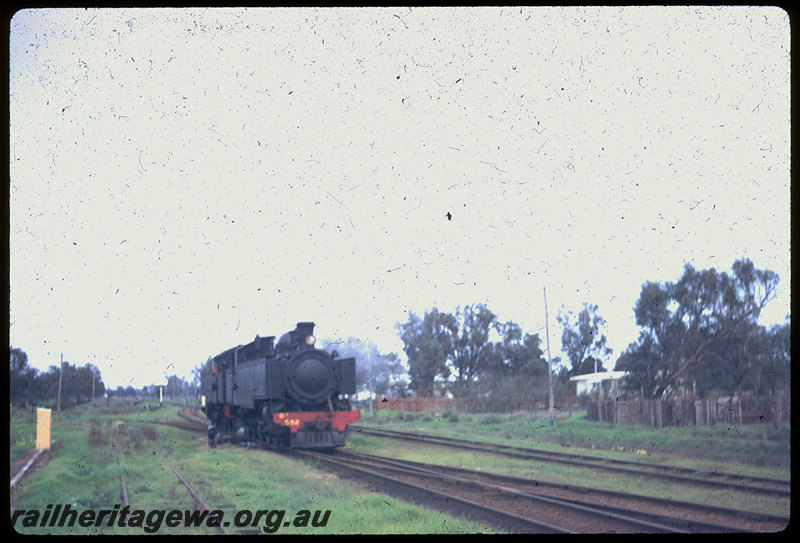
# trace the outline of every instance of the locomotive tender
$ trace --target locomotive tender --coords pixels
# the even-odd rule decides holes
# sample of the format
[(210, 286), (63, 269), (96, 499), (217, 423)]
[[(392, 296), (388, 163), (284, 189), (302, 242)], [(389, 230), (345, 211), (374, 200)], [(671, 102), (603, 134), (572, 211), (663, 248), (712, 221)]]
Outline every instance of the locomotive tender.
[(314, 322), (298, 322), (295, 329), (283, 335), (274, 343), (275, 337), (256, 337), (253, 342), (228, 349), (210, 360), (201, 372), (201, 403), (206, 416), (215, 425), (209, 428), (209, 440), (217, 432), (233, 435), (240, 439), (296, 448), (330, 448), (344, 445), (347, 425), (360, 419), (360, 412), (351, 410), (349, 401), (342, 396), (356, 393), (355, 358), (337, 358), (338, 354), (315, 348)]

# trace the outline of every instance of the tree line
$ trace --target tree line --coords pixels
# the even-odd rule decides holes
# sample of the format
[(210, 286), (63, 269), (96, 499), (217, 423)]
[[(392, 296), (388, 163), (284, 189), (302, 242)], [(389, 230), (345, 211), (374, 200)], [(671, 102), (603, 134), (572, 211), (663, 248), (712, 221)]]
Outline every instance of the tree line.
[(191, 381), (173, 374), (166, 378), (166, 384), (154, 384), (144, 386), (140, 389), (131, 386), (125, 387), (118, 386), (115, 390), (108, 392), (111, 396), (115, 397), (141, 399), (156, 399), (173, 400), (177, 398), (196, 398), (200, 391), (199, 370), (197, 367), (193, 372), (193, 378)]
[[(404, 344), (404, 350), (408, 359), (409, 390), (419, 397), (452, 394), (472, 409), (503, 410), (544, 404), (548, 395), (548, 366), (540, 335), (524, 331), (520, 325), (512, 321), (503, 322), (484, 303), (457, 307), (454, 313), (441, 312), (436, 307), (420, 316), (410, 311), (408, 321), (397, 325), (397, 331)], [(603, 360), (611, 351), (605, 347), (606, 339), (598, 330), (604, 321), (596, 313), (597, 307), (586, 304), (573, 323), (573, 313), (562, 313), (558, 316), (563, 328), (562, 341), (568, 361), (561, 365), (561, 357), (555, 357), (554, 392), (559, 399), (570, 395), (570, 377), (581, 374), (588, 368), (603, 367)]]
[(107, 392), (99, 369), (88, 363), (83, 366), (77, 366), (67, 362), (63, 363), (61, 376), (57, 365), (52, 365), (45, 373), (29, 367), (27, 354), (21, 349), (10, 346), (9, 387), (9, 400), (12, 405), (56, 405), (60, 378), (61, 382), (61, 406), (64, 407), (86, 402), (103, 396)]
[[(194, 379), (190, 382), (183, 378), (173, 375), (168, 377), (165, 385), (151, 385), (140, 388), (118, 386), (113, 390), (107, 387), (103, 381), (101, 371), (96, 367), (88, 363), (82, 366), (64, 362), (62, 366), (61, 383), (61, 407), (64, 408), (106, 397), (118, 397), (138, 399), (158, 399), (160, 393), (164, 399), (174, 399), (178, 397), (194, 397), (199, 387), (199, 370), (195, 370)], [(9, 385), (9, 401), (12, 406), (57, 406), (59, 382), (59, 365), (53, 365), (43, 372), (29, 366), (27, 354), (21, 348), (10, 346)]]
[(637, 324), (641, 327), (639, 337), (626, 348), (617, 361), (616, 368), (628, 372), (624, 385), (628, 394), (652, 399), (689, 395), (701, 398), (717, 395), (767, 394), (788, 393), (790, 384), (790, 315), (782, 325), (775, 325), (768, 329), (758, 324), (758, 319), (765, 306), (775, 297), (779, 277), (773, 271), (756, 269), (749, 259), (744, 258), (734, 262), (731, 273), (695, 269), (689, 264), (685, 265), (683, 274), (677, 282), (645, 283), (634, 309)]
[[(748, 258), (735, 261), (731, 273), (695, 269), (688, 263), (677, 282), (645, 282), (633, 309), (640, 334), (612, 363), (612, 352), (602, 331), (606, 321), (598, 314), (598, 306), (587, 303), (577, 312), (561, 310), (556, 319), (561, 329), (561, 357), (553, 357), (555, 397), (560, 401), (575, 395), (570, 377), (608, 370), (607, 366), (626, 372), (622, 382), (621, 396), (631, 398), (704, 397), (752, 394), (761, 396), (790, 392), (790, 315), (784, 324), (767, 328), (757, 323), (763, 309), (775, 296), (779, 278), (772, 270), (758, 270)], [(434, 307), (420, 316), (410, 311), (406, 322), (395, 325), (409, 363), (404, 367), (396, 353), (381, 354), (375, 344), (353, 337), (324, 346), (356, 359), (358, 390), (394, 397), (452, 395), (472, 402), (473, 408), (500, 409), (545, 403), (548, 392), (547, 360), (539, 334), (526, 332), (514, 321), (503, 322), (484, 304), (471, 304), (447, 313)], [(20, 348), (11, 348), (10, 389), (12, 404), (54, 399), (58, 376), (57, 365), (42, 374), (27, 366), (27, 356)], [(92, 372), (97, 374), (95, 395), (106, 392), (99, 371), (87, 364), (81, 368), (65, 363), (62, 379), (62, 402), (75, 403), (90, 398)], [(165, 397), (197, 395), (200, 368), (195, 368), (192, 382), (171, 375), (164, 390)], [(116, 395), (151, 397), (157, 387), (139, 389), (117, 387)]]
[[(614, 370), (625, 371), (621, 392), (624, 398), (708, 397), (740, 395), (772, 395), (790, 392), (790, 315), (784, 324), (767, 328), (757, 323), (764, 308), (775, 296), (779, 277), (773, 271), (756, 269), (749, 259), (743, 258), (734, 262), (731, 273), (696, 269), (688, 263), (677, 282), (645, 282), (633, 311), (641, 334), (614, 360)], [(396, 325), (408, 359), (409, 391), (418, 396), (451, 394), (456, 397), (483, 399), (483, 404), (497, 404), (512, 396), (520, 404), (543, 398), (547, 384), (547, 364), (538, 334), (525, 333), (514, 321), (502, 322), (483, 304), (460, 307), (452, 314), (434, 308), (420, 316), (410, 311), (407, 322)], [(561, 328), (561, 350), (566, 356), (564, 363), (554, 357), (554, 391), (557, 399), (571, 395), (570, 377), (606, 370), (612, 354), (602, 330), (605, 321), (598, 313), (598, 306), (585, 303), (579, 313), (561, 311), (556, 319)]]

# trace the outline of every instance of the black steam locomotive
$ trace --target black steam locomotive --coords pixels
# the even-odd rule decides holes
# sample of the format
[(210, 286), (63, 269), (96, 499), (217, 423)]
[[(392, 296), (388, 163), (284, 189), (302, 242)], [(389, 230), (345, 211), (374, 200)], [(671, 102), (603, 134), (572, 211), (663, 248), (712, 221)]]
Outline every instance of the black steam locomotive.
[(298, 448), (330, 448), (344, 445), (347, 425), (360, 419), (360, 412), (352, 410), (349, 402), (343, 395), (355, 394), (355, 358), (338, 358), (335, 350), (331, 353), (315, 347), (314, 322), (299, 322), (295, 329), (283, 335), (274, 343), (275, 337), (256, 337), (253, 342), (229, 349), (209, 360), (201, 374), (201, 402), (207, 417), (214, 425), (208, 429), (210, 441), (216, 435), (227, 435), (234, 439)]

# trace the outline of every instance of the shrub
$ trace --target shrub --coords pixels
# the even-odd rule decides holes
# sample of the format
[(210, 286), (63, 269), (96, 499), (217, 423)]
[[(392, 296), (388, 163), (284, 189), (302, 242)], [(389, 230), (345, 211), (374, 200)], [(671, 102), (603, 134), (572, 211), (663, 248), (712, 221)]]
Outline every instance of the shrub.
[(88, 440), (89, 444), (93, 447), (102, 447), (108, 444), (108, 437), (103, 430), (102, 426), (96, 421), (94, 421), (90, 429), (88, 436)]

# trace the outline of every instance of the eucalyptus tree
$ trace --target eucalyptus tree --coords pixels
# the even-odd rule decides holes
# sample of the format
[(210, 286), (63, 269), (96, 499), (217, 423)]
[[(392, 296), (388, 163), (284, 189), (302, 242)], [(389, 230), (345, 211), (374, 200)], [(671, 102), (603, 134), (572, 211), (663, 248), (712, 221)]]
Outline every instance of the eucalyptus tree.
[(422, 318), (410, 311), (408, 321), (396, 326), (399, 335), (404, 344), (404, 350), (408, 359), (410, 383), (409, 388), (415, 392), (417, 396), (433, 396), (435, 383), (437, 378), (445, 379), (451, 374), (446, 362), (452, 353), (453, 347), (452, 343), (453, 333), (457, 326), (453, 314), (443, 313), (434, 307), (431, 311), (426, 311)]
[(560, 312), (557, 318), (563, 329), (562, 334), (562, 351), (566, 353), (571, 365), (570, 375), (574, 376), (589, 373), (603, 369), (602, 365), (603, 359), (610, 355), (612, 351), (607, 345), (607, 337), (600, 332), (600, 328), (605, 324), (605, 320), (597, 313), (598, 306), (584, 303), (583, 308), (576, 316), (571, 312)]
[(497, 317), (485, 304), (476, 304), (457, 308), (454, 318), (449, 329), (451, 335), (450, 344), (452, 348), (450, 354), (450, 362), (455, 370), (455, 376), (454, 390), (457, 396), (467, 394), (479, 375), (487, 371), (492, 362), (492, 358), (496, 351), (494, 343), (491, 339), (491, 332), (499, 330), (499, 325)]
[[(758, 319), (766, 304), (774, 298), (779, 277), (771, 270), (758, 270), (749, 259), (744, 258), (734, 262), (731, 275), (725, 272), (718, 273), (714, 268), (699, 271), (687, 263), (681, 278), (675, 283), (645, 283), (634, 309), (637, 324), (642, 328), (638, 342), (630, 344), (617, 363), (617, 369), (628, 370), (629, 378), (640, 382), (640, 390), (648, 390), (648, 397), (659, 398), (668, 395), (685, 393), (696, 386), (696, 380), (709, 381), (700, 383), (700, 388), (707, 391), (720, 377), (733, 381), (733, 388), (738, 390), (752, 369), (747, 367), (750, 340), (759, 336)], [(647, 372), (641, 373), (646, 366)]]

